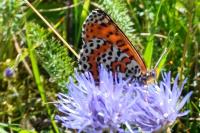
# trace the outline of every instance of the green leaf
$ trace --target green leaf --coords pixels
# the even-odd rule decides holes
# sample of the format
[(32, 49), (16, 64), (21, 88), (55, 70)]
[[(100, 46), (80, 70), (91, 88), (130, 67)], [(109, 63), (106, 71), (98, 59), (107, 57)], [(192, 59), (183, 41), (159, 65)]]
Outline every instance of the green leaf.
[(80, 23), (77, 36), (75, 42), (75, 47), (79, 46), (78, 45), (78, 41), (79, 42), (82, 30), (82, 25), (88, 14), (90, 5), (90, 0), (85, 0), (84, 2), (82, 11), (80, 19)]
[(34, 45), (31, 49), (36, 49), (36, 52), (38, 59), (41, 64), (51, 77), (52, 81), (54, 81), (57, 83), (61, 90), (66, 90), (66, 83), (68, 79), (68, 77), (72, 75), (74, 68), (74, 64), (71, 58), (67, 55), (67, 51), (66, 47), (62, 46), (55, 38), (51, 38), (49, 39), (46, 35), (47, 31), (44, 30), (44, 29), (37, 25), (32, 23), (29, 23), (29, 34), (33, 35), (32, 36), (32, 40)]
[(150, 69), (151, 65), (152, 58), (153, 52), (154, 38), (155, 37), (151, 36), (148, 38), (148, 42), (144, 53), (144, 59), (148, 69), (149, 67)]

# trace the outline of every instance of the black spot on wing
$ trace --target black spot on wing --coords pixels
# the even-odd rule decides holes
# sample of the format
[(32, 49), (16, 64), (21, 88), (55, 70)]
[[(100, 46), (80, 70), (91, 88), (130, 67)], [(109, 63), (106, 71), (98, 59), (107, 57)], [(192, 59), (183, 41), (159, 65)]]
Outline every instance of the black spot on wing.
[(97, 57), (97, 58), (98, 63), (101, 59), (100, 57)]
[(113, 35), (113, 32), (108, 32), (109, 33), (105, 36), (107, 37), (111, 37), (109, 36)]
[(95, 44), (91, 42), (89, 45), (91, 47), (95, 46), (93, 45)]
[(121, 47), (125, 45), (125, 42), (122, 40), (118, 40), (116, 43), (117, 46)]
[(109, 54), (111, 57), (112, 55), (112, 51), (109, 51), (108, 55)]
[(87, 69), (87, 65), (85, 64), (83, 64), (83, 69), (87, 70), (85, 69)]
[(106, 55), (105, 52), (102, 56), (103, 59)]
[(85, 57), (84, 55), (81, 59), (82, 61), (86, 61), (87, 59), (86, 55)]
[(106, 59), (111, 60), (113, 58), (110, 56)]
[(121, 53), (121, 51), (119, 49), (117, 52), (117, 56), (120, 57)]
[(104, 23), (99, 24), (103, 27), (107, 27), (108, 25)]
[(126, 48), (121, 51), (124, 53), (125, 53), (129, 51), (129, 50), (130, 49)]

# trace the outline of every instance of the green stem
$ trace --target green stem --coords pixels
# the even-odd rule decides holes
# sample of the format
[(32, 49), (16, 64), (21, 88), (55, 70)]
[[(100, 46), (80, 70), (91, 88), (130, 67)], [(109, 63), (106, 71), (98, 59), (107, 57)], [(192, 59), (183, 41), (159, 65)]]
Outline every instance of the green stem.
[(32, 43), (29, 35), (27, 31), (28, 31), (28, 27), (26, 25), (26, 36), (27, 40), (28, 48), (29, 55), (31, 62), (33, 73), (37, 87), (41, 97), (42, 101), (42, 106), (43, 104), (46, 108), (47, 112), (49, 116), (53, 127), (56, 133), (59, 133), (59, 130), (52, 116), (53, 116), (50, 109), (49, 104), (48, 105), (47, 101), (44, 88), (42, 83), (40, 74), (37, 61), (36, 59), (35, 50), (32, 45)]

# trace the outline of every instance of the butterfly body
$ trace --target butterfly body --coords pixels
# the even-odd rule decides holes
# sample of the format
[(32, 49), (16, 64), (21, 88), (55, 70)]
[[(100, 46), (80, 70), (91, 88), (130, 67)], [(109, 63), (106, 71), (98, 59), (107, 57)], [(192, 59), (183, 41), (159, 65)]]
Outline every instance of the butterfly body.
[(89, 15), (83, 25), (82, 33), (83, 45), (81, 51), (80, 50), (79, 68), (84, 71), (90, 71), (92, 74), (95, 80), (98, 80), (98, 68), (101, 63), (106, 69), (107, 69), (113, 72), (118, 72), (122, 73), (125, 78), (131, 77), (133, 79), (137, 79), (148, 78), (147, 75), (148, 75), (146, 67), (144, 62), (139, 54), (125, 35), (106, 13), (98, 9), (97, 10), (93, 10)]

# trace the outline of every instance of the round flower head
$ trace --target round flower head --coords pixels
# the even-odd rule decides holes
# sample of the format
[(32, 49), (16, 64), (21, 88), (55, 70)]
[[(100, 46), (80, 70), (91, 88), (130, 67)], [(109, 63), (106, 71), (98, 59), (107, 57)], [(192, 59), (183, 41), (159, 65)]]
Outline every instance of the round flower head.
[(123, 80), (122, 75), (118, 74), (114, 78), (112, 72), (107, 72), (102, 66), (99, 70), (99, 76), (100, 74), (98, 85), (97, 84), (92, 77), (91, 73), (75, 73), (76, 83), (71, 79), (69, 84), (67, 85), (68, 91), (68, 95), (62, 93), (58, 94), (58, 101), (56, 105), (59, 111), (62, 112), (62, 115), (57, 115), (56, 119), (62, 122), (63, 125), (67, 128), (78, 129), (79, 132), (83, 131), (88, 133), (95, 132), (101, 132), (105, 131), (114, 132), (139, 132), (136, 130), (131, 130), (138, 127), (143, 130), (141, 131), (148, 132), (152, 132), (164, 129), (166, 127), (175, 121), (177, 117), (186, 115), (190, 111), (186, 111), (181, 113), (179, 112), (189, 98), (193, 92), (188, 93), (183, 99), (180, 98), (183, 87), (186, 81), (185, 80), (180, 88), (178, 85), (178, 75), (176, 78), (172, 86), (171, 87), (170, 77), (171, 79), (170, 73), (163, 75), (163, 81), (161, 81), (159, 85), (155, 83), (152, 84), (142, 85), (136, 82), (130, 84), (130, 80)]
[(135, 124), (139, 126), (143, 131), (147, 132), (151, 132), (165, 129), (165, 128), (171, 124), (175, 121), (177, 117), (180, 117), (188, 114), (189, 112), (190, 111), (186, 111), (181, 113), (180, 111), (181, 109), (192, 94), (192, 92), (188, 93), (183, 99), (180, 99), (181, 93), (186, 80), (183, 82), (181, 87), (178, 86), (178, 75), (176, 78), (172, 86), (171, 83), (171, 78), (170, 71), (168, 74), (164, 73), (163, 76), (163, 81), (160, 82), (160, 85), (154, 84), (147, 85), (144, 89), (140, 90), (141, 98), (137, 100), (133, 107), (133, 111), (134, 110), (142, 113), (138, 115), (132, 119), (132, 124)]
[(136, 116), (137, 112), (132, 109), (132, 106), (134, 106), (135, 102), (138, 98), (133, 88), (133, 84), (129, 84), (127, 80), (122, 80), (122, 76), (118, 75), (117, 78), (114, 78), (112, 73), (107, 71), (101, 67), (99, 71), (100, 75), (98, 86), (89, 73), (80, 74), (76, 72), (75, 77), (78, 83), (74, 83), (72, 78), (67, 86), (68, 90), (68, 95), (61, 93), (57, 95), (59, 100), (56, 105), (58, 109), (64, 115), (60, 116), (56, 115), (56, 119), (62, 122), (63, 125), (67, 128), (78, 129), (80, 133), (81, 131), (90, 132), (101, 132), (105, 130), (109, 130), (111, 132), (125, 132), (123, 128), (121, 128), (122, 124), (126, 124), (132, 116)]
[(8, 77), (12, 77), (14, 74), (14, 70), (11, 68), (6, 68), (4, 72), (4, 76), (10, 78)]

